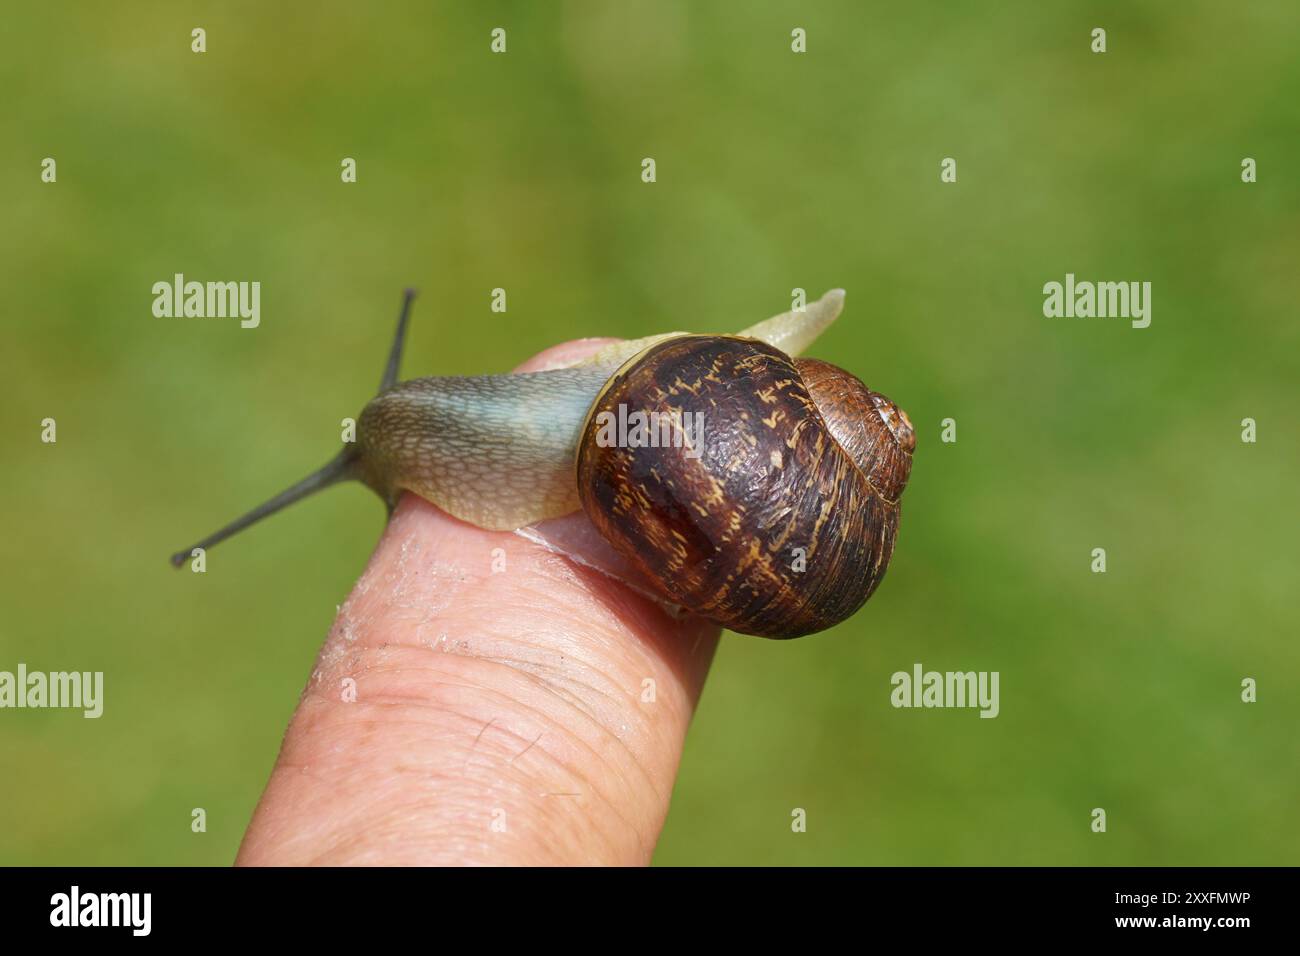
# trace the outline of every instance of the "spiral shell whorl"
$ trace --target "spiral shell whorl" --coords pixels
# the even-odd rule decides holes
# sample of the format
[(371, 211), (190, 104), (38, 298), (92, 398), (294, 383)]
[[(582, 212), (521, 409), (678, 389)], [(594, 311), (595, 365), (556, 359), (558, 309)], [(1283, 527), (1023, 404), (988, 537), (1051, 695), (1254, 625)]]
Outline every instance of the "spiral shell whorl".
[[(611, 378), (589, 413), (577, 460), (578, 493), (586, 513), (604, 536), (664, 598), (738, 632), (788, 639), (821, 630), (847, 618), (866, 601), (883, 575), (898, 530), (898, 501), (910, 467), (911, 429), (900, 409), (826, 362), (798, 364), (780, 351), (757, 340), (720, 336), (682, 336), (653, 346)], [(596, 440), (600, 413), (618, 414), (620, 404), (629, 411), (703, 414), (703, 434), (694, 458), (683, 448), (609, 446)]]

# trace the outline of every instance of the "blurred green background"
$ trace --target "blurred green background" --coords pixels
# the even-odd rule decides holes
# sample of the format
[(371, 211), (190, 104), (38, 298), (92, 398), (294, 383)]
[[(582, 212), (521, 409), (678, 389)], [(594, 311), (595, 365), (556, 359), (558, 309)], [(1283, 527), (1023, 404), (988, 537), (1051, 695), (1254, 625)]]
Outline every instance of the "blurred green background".
[[(0, 272), (4, 302), (0, 668), (106, 671), (106, 714), (96, 722), (67, 711), (0, 711), (0, 863), (225, 864), (232, 859), (316, 651), (382, 527), (383, 508), (358, 485), (321, 496), (226, 546), (220, 574), (176, 574), (163, 558), (332, 455), (339, 423), (372, 395), (403, 286), (421, 288), (404, 374), (499, 372), (552, 342), (584, 335), (636, 336), (678, 327), (726, 332), (789, 307), (791, 289), (848, 288), (846, 314), (812, 353), (845, 366), (907, 408), (920, 436), (896, 553), (886, 582), (864, 611), (833, 632), (790, 644), (727, 636), (697, 715), (657, 861), (666, 864), (1294, 864), (1300, 861), (1300, 653), (1297, 649), (1297, 297), (1300, 292), (1300, 8), (1294, 1), (860, 4), (691, 3), (7, 2), (0, 42)], [(173, 276), (262, 281), (262, 327), (248, 332), (232, 320), (154, 319), (150, 285)], [(931, 670), (999, 670), (1002, 714), (891, 708), (889, 676), (918, 662)], [(1083, 279), (1152, 281), (1152, 324), (1043, 318), (1041, 286), (1069, 272)], [(507, 28), (508, 54), (489, 54), (489, 30)], [(1109, 573), (1089, 573), (1092, 548), (1107, 548)], [(509, 312), (489, 312), (490, 289), (507, 288)], [(358, 159), (359, 182), (339, 182), (342, 157)], [(208, 833), (190, 833), (190, 808), (207, 809)], [(1259, 703), (1240, 702), (1241, 678), (1259, 681)], [(1108, 29), (1108, 53), (1089, 52), (1094, 26)], [(58, 419), (58, 444), (39, 442), (44, 417)], [(958, 183), (940, 183), (939, 162), (957, 158)], [(1108, 833), (1090, 832), (1091, 808), (1107, 809)], [(207, 29), (208, 53), (189, 52), (193, 27)], [(57, 158), (58, 184), (39, 181), (45, 156)], [(792, 28), (807, 29), (808, 53), (790, 52)], [(1245, 156), (1258, 160), (1258, 184), (1240, 182)], [(790, 832), (793, 807), (808, 810), (807, 833)], [(1239, 440), (1245, 416), (1258, 420), (1258, 443)], [(938, 441), (943, 418), (957, 420), (958, 442)], [(639, 180), (645, 156), (657, 159), (657, 183)]]

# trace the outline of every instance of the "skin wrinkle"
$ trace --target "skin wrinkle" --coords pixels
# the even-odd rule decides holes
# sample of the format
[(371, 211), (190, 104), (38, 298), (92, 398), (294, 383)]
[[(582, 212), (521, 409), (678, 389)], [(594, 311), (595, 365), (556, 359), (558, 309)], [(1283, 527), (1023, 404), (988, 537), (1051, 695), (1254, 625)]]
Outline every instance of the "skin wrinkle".
[[(479, 856), (485, 857), (486, 839), (473, 840), (468, 836), (472, 831), (465, 828), (460, 821), (472, 811), (467, 797), (441, 790), (434, 801), (427, 800), (388, 808), (385, 812), (368, 815), (365, 828), (341, 832), (327, 847), (315, 851), (307, 863), (332, 863), (337, 855), (339, 863), (365, 863), (365, 854), (350, 850), (354, 846), (364, 850), (367, 840), (375, 844), (373, 852), (391, 858), (393, 847), (408, 843), (414, 834), (426, 840), (445, 839), (479, 845)], [(449, 803), (464, 812), (448, 814), (446, 809)], [(383, 839), (388, 833), (406, 838), (401, 840)], [(299, 842), (309, 845), (314, 837)], [(410, 862), (427, 862), (414, 857)], [(377, 834), (381, 839), (373, 840)], [(383, 862), (382, 858), (372, 862)]]
[[(617, 642), (599, 648), (593, 655), (581, 643), (571, 642), (558, 654), (552, 649), (540, 654), (532, 654), (529, 639), (532, 635), (524, 633), (521, 643), (507, 641), (509, 648), (479, 648), (475, 656), (521, 669), (543, 680), (549, 689), (571, 704), (578, 707), (592, 720), (609, 725), (621, 714), (627, 715), (627, 688), (601, 672), (601, 656), (617, 652)], [(580, 626), (580, 621), (563, 624), (565, 630)], [(623, 671), (634, 670), (636, 665), (629, 661)], [(582, 669), (575, 673), (575, 665)]]
[[(546, 681), (548, 687), (569, 702), (582, 707), (593, 720), (609, 725), (613, 713), (627, 714), (626, 687), (589, 668), (583, 643), (573, 643), (564, 648), (569, 665), (557, 665), (551, 660), (559, 656), (552, 647), (521, 665)], [(521, 611), (545, 605), (547, 596), (558, 581), (574, 582), (578, 577), (571, 568), (547, 573), (545, 586), (529, 586), (517, 593), (515, 602)], [(480, 641), (468, 652), (472, 656), (520, 666), (521, 657), (510, 658), (503, 652), (496, 652), (484, 648), (484, 642)], [(584, 624), (582, 613), (569, 614), (562, 608), (556, 611), (563, 616), (563, 631), (592, 631), (591, 622)], [(532, 649), (529, 632), (523, 632), (516, 641), (512, 635), (502, 635), (502, 640), (511, 647), (528, 651)], [(471, 602), (461, 609), (481, 613), (489, 622), (493, 611), (500, 613), (500, 607), (478, 606)], [(598, 715), (597, 710), (588, 700), (590, 693), (599, 694), (609, 702), (609, 708)], [(599, 649), (597, 660), (626, 643), (615, 640)], [(572, 664), (580, 659), (585, 667), (583, 677), (572, 673)], [(607, 630), (602, 627), (594, 632), (603, 637)], [(588, 694), (572, 694), (573, 686)], [(617, 617), (612, 613), (608, 618), (611, 626)], [(698, 635), (691, 646), (698, 646)], [(552, 625), (548, 624), (539, 629), (546, 630)], [(635, 667), (648, 668), (638, 662)], [(632, 648), (628, 647), (630, 659)]]
[[(503, 667), (515, 678), (529, 681), (539, 690), (557, 697), (563, 705), (574, 706), (598, 734), (608, 734), (626, 751), (632, 765), (640, 767), (645, 755), (627, 747), (626, 735), (610, 727), (610, 718), (599, 714), (580, 697), (572, 694), (567, 687), (560, 687), (545, 673), (538, 673), (531, 668), (521, 668), (512, 660), (475, 655), (450, 655), (469, 661)], [(431, 700), (435, 692), (451, 687), (456, 687), (495, 691), (490, 680), (484, 682), (471, 679), (474, 675), (466, 674), (461, 679), (469, 683), (446, 680), (415, 684), (408, 693), (397, 697), (386, 687), (376, 690), (369, 688), (364, 689), (360, 679), (357, 686), (358, 703), (364, 695), (367, 704), (382, 700), (394, 700), (405, 705), (419, 705)], [(365, 678), (393, 677), (403, 681), (408, 676), (419, 673), (451, 677), (441, 669), (444, 663), (434, 660), (421, 667), (395, 661), (391, 667), (378, 670), (371, 667), (362, 668)], [(566, 683), (588, 689), (591, 693), (603, 695), (605, 691), (571, 677)], [(544, 707), (534, 707), (518, 702), (546, 719), (557, 719), (556, 715)], [(317, 688), (313, 691), (321, 701), (332, 704), (336, 697)], [(593, 755), (608, 759), (596, 740), (588, 744)], [(413, 650), (422, 656), (431, 653), (425, 648), (402, 647), (402, 651)], [(645, 783), (660, 791), (658, 782), (647, 776)], [(625, 695), (621, 711), (626, 716), (629, 712)], [(575, 718), (571, 718), (565, 725), (573, 727)], [(331, 681), (329, 686), (336, 686), (339, 681)], [(617, 682), (607, 681), (617, 689)]]
[[(482, 817), (483, 807), (481, 802), (470, 803), (466, 794), (462, 813), (448, 813), (448, 803), (458, 808), (462, 805), (454, 799), (461, 794), (454, 785), (459, 781), (425, 777), (416, 773), (412, 767), (397, 765), (387, 779), (389, 783), (400, 783), (401, 773), (414, 774), (417, 779), (437, 788), (436, 796), (431, 799), (426, 794), (424, 799), (394, 811), (409, 814), (410, 820), (439, 825), (423, 828), (422, 832), (441, 832), (440, 826), (453, 827), (462, 825), (460, 821), (478, 814)], [(366, 768), (330, 782), (332, 792), (339, 793), (355, 792), (366, 795), (361, 804), (353, 809), (349, 819), (364, 820), (366, 831), (374, 831), (375, 820), (385, 818), (371, 812), (387, 804), (388, 794), (383, 790), (375, 790), (371, 777), (376, 775), (372, 769)], [(482, 778), (496, 784), (490, 791), (506, 784), (517, 795), (529, 794), (530, 775), (524, 774), (515, 779), (511, 776)], [(298, 767), (289, 759), (276, 772), (287, 772)], [(506, 763), (513, 750), (501, 748), (499, 755), (501, 761)], [(351, 728), (340, 726), (335, 730), (347, 734)], [(463, 734), (451, 734), (446, 736), (463, 740)], [(512, 820), (516, 815), (507, 811)], [(387, 726), (393, 726), (391, 721), (385, 721)], [(308, 841), (314, 838), (308, 834)]]
[(471, 750), (471, 755), (474, 748), (476, 748), (482, 737), (495, 722), (495, 717), (486, 723), (483, 728), (475, 738), (474, 744)]
[[(392, 697), (389, 691), (367, 692), (366, 705), (383, 705), (427, 708), (438, 715), (444, 712), (446, 704), (439, 699), (434, 701), (435, 692), (451, 688), (467, 689), (498, 697), (507, 705), (512, 704), (545, 726), (550, 725), (565, 740), (587, 753), (592, 760), (576, 759), (578, 767), (591, 761), (606, 768), (608, 772), (603, 779), (626, 782), (628, 772), (637, 773), (656, 796), (666, 801), (668, 792), (647, 770), (641, 757), (624, 746), (601, 721), (590, 717), (584, 724), (581, 718), (588, 714), (572, 716), (568, 720), (525, 701), (517, 694), (503, 694), (489, 683), (472, 681), (463, 684), (451, 681), (424, 684), (410, 696)], [(640, 829), (616, 810), (619, 806), (632, 800), (631, 785), (620, 788), (623, 792), (617, 796), (606, 793), (604, 787), (596, 787), (593, 782), (592, 789), (631, 830)], [(607, 748), (600, 746), (613, 738), (628, 759), (624, 762), (613, 759)], [(538, 689), (552, 694), (553, 688), (528, 674), (515, 672), (513, 677), (534, 682)], [(435, 669), (408, 668), (399, 668), (401, 676), (419, 672), (440, 673)], [(526, 737), (515, 734), (521, 742), (528, 742)], [(361, 698), (361, 684), (358, 684), (358, 704)], [(579, 733), (585, 725), (589, 733)], [(325, 697), (322, 702), (333, 703)]]
[[(449, 817), (449, 823), (455, 825), (462, 820), (475, 820), (485, 823), (485, 808), (489, 805), (502, 807), (507, 811), (508, 833), (518, 836), (520, 830), (531, 831), (536, 828), (540, 833), (565, 828), (564, 819), (570, 808), (555, 807), (534, 821), (532, 814), (518, 812), (515, 808), (533, 803), (535, 795), (532, 785), (535, 775), (530, 773), (510, 773), (508, 768), (499, 765), (507, 762), (512, 751), (501, 749), (497, 756), (497, 765), (490, 768), (479, 766), (471, 769), (484, 772), (468, 774), (469, 782), (481, 780), (490, 785), (485, 788), (489, 798), (486, 804), (476, 797), (470, 798), (478, 791), (467, 790), (464, 800), (453, 800), (454, 812), (447, 814), (447, 798), (459, 796), (459, 792), (440, 787), (429, 797), (431, 802), (415, 804), (409, 808), (412, 820), (418, 820), (425, 811)], [(627, 821), (623, 822), (642, 845), (641, 834)]]
[[(666, 811), (684, 733), (716, 643), (718, 630), (695, 619), (677, 617), (599, 574), (513, 534), (474, 530), (408, 494), (400, 502), (370, 563), (339, 610), (312, 669), (271, 779), (240, 853), (240, 863), (395, 864), (648, 863)], [(586, 342), (546, 352), (528, 365), (568, 362), (593, 347)], [(504, 549), (507, 573), (490, 574), (492, 549)], [(357, 680), (357, 702), (342, 702), (340, 680)], [(491, 832), (492, 809), (506, 810), (506, 833)], [(657, 683), (655, 703), (640, 701), (645, 677)]]
[[(572, 839), (567, 834), (577, 828), (574, 821), (558, 816), (528, 816), (507, 810), (507, 832), (490, 832), (484, 827), (468, 830), (458, 824), (460, 817), (452, 817), (451, 825), (428, 825), (429, 814), (394, 812), (375, 822), (371, 834), (379, 836), (377, 840), (367, 839), (360, 842), (377, 844), (368, 854), (349, 852), (339, 862), (414, 862), (418, 864), (480, 864), (491, 861), (498, 843), (509, 842), (518, 861), (545, 864), (546, 858), (533, 850), (539, 846), (572, 853)], [(601, 856), (611, 858), (620, 852), (616, 844), (602, 841)], [(518, 795), (503, 795), (495, 803), (508, 807), (520, 800)], [(463, 803), (458, 807), (463, 817), (474, 811), (473, 804)], [(394, 845), (397, 855), (387, 849), (384, 845)]]

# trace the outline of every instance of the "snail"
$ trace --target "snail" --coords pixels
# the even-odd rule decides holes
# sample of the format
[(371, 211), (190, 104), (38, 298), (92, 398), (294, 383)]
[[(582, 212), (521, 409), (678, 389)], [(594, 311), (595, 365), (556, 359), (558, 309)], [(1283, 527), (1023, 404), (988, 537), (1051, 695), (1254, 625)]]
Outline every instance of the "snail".
[(486, 529), (528, 531), (580, 509), (621, 563), (613, 573), (648, 594), (736, 632), (790, 639), (823, 630), (857, 612), (879, 585), (892, 554), (916, 437), (908, 417), (896, 404), (835, 365), (798, 356), (836, 319), (843, 305), (843, 290), (730, 335), (664, 334), (607, 345), (585, 359), (540, 372), (466, 377), (433, 377), (397, 381), (414, 291), (407, 290), (380, 389), (357, 419), (356, 439), (319, 470), (209, 537), (171, 557), (175, 566), (301, 498), (341, 481), (359, 480), (380, 495), (391, 513), (403, 491), (410, 491), (462, 520)]

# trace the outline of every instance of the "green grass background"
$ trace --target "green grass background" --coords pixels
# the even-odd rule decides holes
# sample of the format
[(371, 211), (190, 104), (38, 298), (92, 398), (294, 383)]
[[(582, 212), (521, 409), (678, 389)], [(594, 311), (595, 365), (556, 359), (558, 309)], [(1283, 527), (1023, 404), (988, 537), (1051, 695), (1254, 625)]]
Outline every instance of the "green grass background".
[[(403, 286), (421, 288), (405, 374), (501, 371), (550, 343), (582, 335), (637, 336), (676, 327), (729, 331), (788, 307), (791, 288), (848, 288), (846, 315), (815, 348), (906, 407), (920, 435), (896, 553), (884, 586), (859, 615), (830, 633), (790, 644), (727, 636), (694, 724), (657, 862), (668, 864), (1293, 864), (1300, 862), (1296, 522), (1300, 157), (1300, 8), (1293, 1), (1052, 3), (491, 3), (9, 2), (0, 34), (0, 287), (3, 292), (0, 668), (106, 671), (106, 715), (96, 722), (65, 711), (0, 711), (0, 863), (224, 864), (232, 859), (314, 655), (382, 525), (382, 506), (355, 486), (294, 509), (221, 550), (221, 573), (175, 574), (164, 557), (332, 455), (339, 423), (372, 395)], [(891, 709), (889, 675), (920, 660), (927, 668), (1000, 671), (1002, 715)], [(263, 324), (152, 318), (150, 285), (179, 271), (193, 278), (261, 280)], [(1065, 275), (1153, 282), (1153, 324), (1043, 318), (1041, 286)], [(342, 157), (358, 159), (359, 183), (339, 183)], [(1107, 548), (1109, 573), (1089, 573), (1091, 548)], [(487, 51), (494, 26), (508, 29), (508, 54)], [(1109, 53), (1089, 52), (1092, 27), (1108, 29)], [(958, 183), (939, 183), (944, 156), (958, 158)], [(39, 182), (43, 157), (58, 159), (58, 184)], [(190, 832), (190, 808), (207, 808), (208, 833)], [(1259, 680), (1259, 703), (1239, 701), (1244, 676)], [(509, 290), (506, 315), (487, 309), (495, 286)], [(190, 53), (192, 27), (207, 28), (208, 53)], [(1259, 183), (1240, 182), (1242, 157), (1258, 160)], [(1239, 441), (1244, 416), (1258, 419), (1258, 444)], [(45, 416), (58, 419), (58, 444), (38, 440)], [(789, 51), (794, 26), (808, 30), (808, 54)], [(943, 417), (957, 419), (958, 443), (938, 441)], [(1107, 809), (1109, 832), (1090, 832), (1091, 808)], [(642, 157), (657, 159), (658, 183), (640, 182)], [(791, 833), (792, 808), (807, 809), (808, 832)]]

